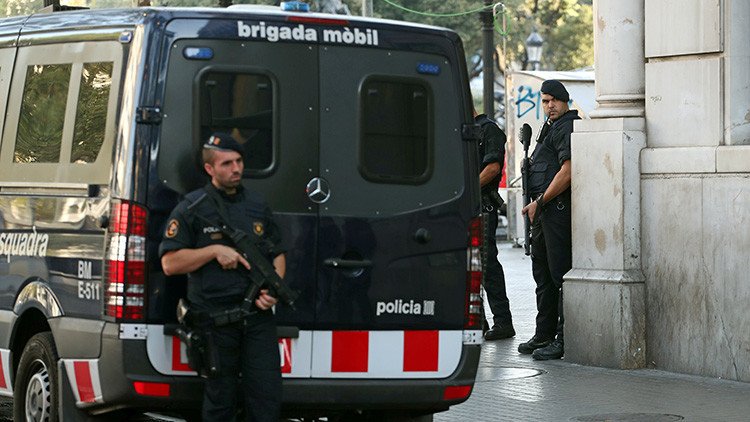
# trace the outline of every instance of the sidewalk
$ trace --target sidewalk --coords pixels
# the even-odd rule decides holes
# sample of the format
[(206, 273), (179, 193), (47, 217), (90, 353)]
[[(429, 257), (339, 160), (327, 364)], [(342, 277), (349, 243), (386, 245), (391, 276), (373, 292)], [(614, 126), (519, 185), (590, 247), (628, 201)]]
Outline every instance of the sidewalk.
[[(511, 339), (484, 343), (475, 387), (468, 401), (449, 410), (435, 415), (435, 421), (443, 422), (454, 421), (646, 421), (651, 422), (672, 421), (719, 422), (750, 421), (750, 384), (666, 372), (653, 369), (633, 370), (617, 370), (583, 366), (560, 361), (533, 361), (530, 355), (519, 355), (517, 345), (533, 336), (536, 308), (530, 258), (525, 256), (522, 248), (512, 248), (510, 243), (502, 243), (498, 245), (500, 259), (505, 271), (507, 289), (517, 335)], [(491, 314), (487, 306), (488, 319)]]

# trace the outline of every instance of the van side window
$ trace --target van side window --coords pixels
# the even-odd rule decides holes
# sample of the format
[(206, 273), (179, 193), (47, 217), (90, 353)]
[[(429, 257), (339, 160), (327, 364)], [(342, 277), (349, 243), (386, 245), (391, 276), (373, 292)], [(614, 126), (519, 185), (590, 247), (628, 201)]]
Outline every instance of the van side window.
[(390, 79), (378, 77), (368, 79), (363, 85), (360, 93), (362, 120), (360, 144), (360, 171), (366, 179), (377, 182), (386, 183), (418, 184), (427, 181), (431, 172), (432, 160), (432, 138), (431, 121), (432, 95), (428, 87), (415, 80)]
[(100, 151), (104, 139), (105, 125), (107, 114), (107, 106), (112, 78), (113, 62), (101, 62), (99, 63), (84, 63), (81, 75), (81, 86), (78, 98), (78, 103), (70, 161), (72, 163), (90, 163), (95, 162)]
[[(122, 83), (123, 62), (127, 45), (115, 40), (26, 45), (18, 48), (8, 95), (7, 109), (0, 148), (0, 180), (16, 185), (53, 188), (62, 184), (68, 186), (109, 184), (112, 176), (112, 164), (117, 112), (120, 99), (119, 93)], [(113, 33), (112, 37), (119, 37), (119, 33)]]
[(13, 161), (17, 163), (52, 163), (59, 162), (66, 104), (71, 70), (71, 64), (57, 64), (53, 65), (36, 65), (28, 66), (19, 119), (16, 145)]
[(230, 133), (245, 149), (245, 169), (247, 173), (255, 175), (269, 173), (274, 163), (273, 118), (273, 87), (271, 79), (267, 75), (248, 73), (216, 72), (206, 72), (201, 79), (200, 105), (201, 109), (201, 139), (207, 138), (212, 132), (219, 131)]

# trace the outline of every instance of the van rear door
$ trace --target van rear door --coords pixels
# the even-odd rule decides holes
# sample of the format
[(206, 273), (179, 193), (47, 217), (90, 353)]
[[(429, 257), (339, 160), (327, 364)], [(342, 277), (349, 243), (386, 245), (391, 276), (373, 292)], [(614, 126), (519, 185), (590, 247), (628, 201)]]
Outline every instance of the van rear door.
[[(374, 28), (326, 27), (280, 22), (246, 16), (236, 19), (176, 19), (167, 24), (168, 63), (159, 149), (158, 180), (168, 188), (183, 193), (205, 183), (195, 165), (198, 143), (216, 130), (231, 132), (253, 149), (246, 158), (246, 187), (265, 194), (283, 231), (287, 249), (287, 283), (301, 292), (296, 311), (277, 306), (277, 324), (290, 328), (280, 341), (284, 377), (357, 378), (445, 378), (456, 370), (461, 356), (466, 293), (466, 256), (469, 201), (465, 177), (466, 148), (461, 139), (463, 91), (450, 61), (464, 59), (374, 46), (378, 36)], [(281, 28), (290, 28), (285, 34), (313, 34), (318, 42), (282, 42), (268, 34), (282, 34)], [(403, 46), (404, 31), (379, 29), (380, 41)], [(370, 47), (338, 44), (335, 36), (349, 34), (370, 43)], [(431, 46), (426, 34), (408, 34), (414, 46)], [(166, 339), (152, 350), (167, 350), (173, 362), (179, 357), (168, 349), (174, 340)]]
[[(277, 323), (281, 328), (280, 351), (284, 357), (282, 370), (285, 377), (309, 377), (315, 290), (315, 266), (318, 206), (309, 200), (305, 192), (308, 181), (318, 173), (318, 46), (302, 43), (282, 43), (237, 39), (238, 28), (265, 26), (265, 22), (246, 18), (236, 20), (214, 19), (175, 19), (167, 26), (169, 53), (160, 137), (158, 172), (160, 182), (170, 189), (183, 194), (204, 185), (208, 180), (198, 163), (199, 144), (216, 131), (229, 132), (246, 147), (244, 186), (264, 195), (273, 210), (276, 221), (282, 230), (287, 252), (287, 283), (301, 293), (294, 312), (281, 304), (276, 307)], [(155, 343), (149, 356), (156, 367), (160, 350), (166, 350), (167, 361), (176, 362), (183, 358), (172, 352), (176, 339), (149, 335), (148, 341)], [(165, 367), (160, 372), (172, 374), (184, 373)]]
[(461, 354), (465, 299), (467, 227), (460, 214), (460, 205), (466, 198), (461, 139), (460, 95), (448, 59), (439, 55), (384, 49), (329, 45), (320, 48), (320, 172), (307, 188), (311, 200), (319, 204), (317, 313), (313, 343), (313, 376), (341, 378), (443, 378), (455, 371)]

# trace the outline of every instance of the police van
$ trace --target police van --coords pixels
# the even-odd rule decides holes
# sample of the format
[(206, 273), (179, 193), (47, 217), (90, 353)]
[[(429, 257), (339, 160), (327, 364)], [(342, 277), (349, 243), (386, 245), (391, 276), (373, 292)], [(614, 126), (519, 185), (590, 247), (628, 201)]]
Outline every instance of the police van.
[(0, 20), (0, 394), (13, 398), (15, 420), (110, 420), (145, 409), (192, 415), (201, 402), (202, 380), (187, 366), (184, 346), (175, 335), (175, 303), (186, 294), (185, 277), (165, 277), (157, 252), (168, 215), (183, 194), (207, 183), (196, 162), (199, 144), (215, 131), (231, 132), (247, 151), (243, 184), (267, 197), (282, 229), (287, 255), (287, 283), (300, 294), (295, 311), (280, 304), (276, 309), (284, 386), (284, 413), (314, 415), (370, 415), (381, 420), (423, 418), (468, 399), (475, 380), (481, 345), (481, 234), (476, 133), (473, 124), (464, 55), (459, 37), (449, 30), (409, 23), (238, 5), (227, 9), (159, 8), (56, 12)]

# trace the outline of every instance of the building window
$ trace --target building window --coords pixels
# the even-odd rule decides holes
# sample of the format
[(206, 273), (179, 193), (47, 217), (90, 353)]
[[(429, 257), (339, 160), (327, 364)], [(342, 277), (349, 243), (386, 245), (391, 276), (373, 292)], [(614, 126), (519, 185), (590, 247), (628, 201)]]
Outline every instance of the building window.
[(386, 78), (371, 78), (364, 83), (361, 92), (361, 106), (362, 120), (360, 146), (360, 171), (366, 179), (377, 182), (386, 183), (418, 184), (427, 181), (431, 172), (432, 160), (432, 134), (431, 125), (432, 96), (428, 87), (417, 81)]

